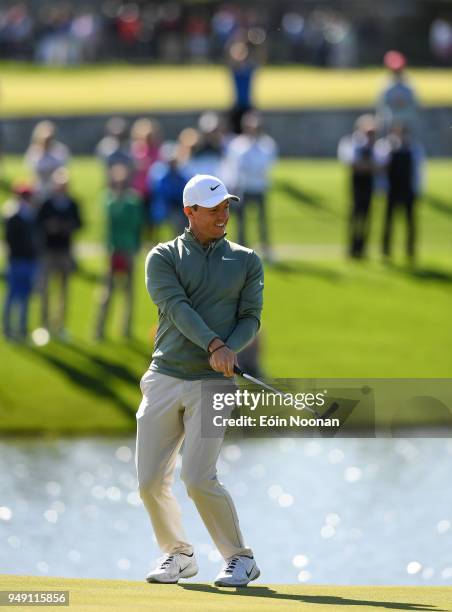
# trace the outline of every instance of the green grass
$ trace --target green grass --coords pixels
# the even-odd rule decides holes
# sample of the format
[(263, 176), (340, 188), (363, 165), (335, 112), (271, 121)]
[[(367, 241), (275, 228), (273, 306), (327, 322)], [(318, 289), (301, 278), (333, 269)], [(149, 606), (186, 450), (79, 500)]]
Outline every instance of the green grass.
[[(383, 208), (382, 200), (375, 201), (371, 259), (358, 263), (348, 262), (343, 255), (347, 207), (346, 173), (335, 161), (282, 161), (274, 170), (274, 188), (270, 196), (270, 223), (276, 250), (283, 256), (278, 264), (266, 268), (265, 304), (262, 327), (263, 367), (268, 376), (285, 378), (382, 377), (449, 377), (452, 370), (450, 308), (452, 293), (452, 210), (449, 181), (452, 162), (438, 159), (429, 163), (426, 196), (419, 204), (420, 252), (418, 269), (411, 271), (405, 266), (401, 245), (397, 250), (394, 266), (386, 267), (380, 262), (378, 250)], [(146, 293), (142, 279), (143, 249), (136, 279), (136, 308), (135, 341), (129, 344), (119, 338), (120, 299), (116, 300), (108, 329), (109, 339), (104, 345), (92, 341), (100, 278), (105, 265), (104, 257), (82, 258), (80, 273), (74, 278), (68, 324), (72, 341), (66, 344), (53, 341), (42, 348), (0, 342), (0, 360), (4, 365), (0, 387), (0, 430), (11, 433), (36, 431), (75, 433), (132, 431), (135, 425), (134, 414), (139, 401), (138, 379), (148, 366), (152, 349), (152, 331), (157, 319), (156, 310)], [(73, 161), (72, 173), (88, 225), (80, 237), (81, 242), (97, 242), (102, 235), (99, 199), (102, 183), (101, 171), (94, 159), (80, 158)], [(19, 173), (21, 162), (16, 158), (6, 158), (5, 175), (8, 180)], [(38, 304), (34, 301), (32, 315), (32, 327), (39, 325)], [(235, 238), (235, 229), (232, 221), (229, 236)], [(399, 231), (396, 237), (400, 243), (404, 235)], [(419, 414), (412, 419), (422, 421)]]
[[(58, 115), (71, 114), (122, 112), (149, 112), (161, 110), (224, 109), (232, 104), (232, 91), (228, 68), (221, 66), (137, 66), (114, 65), (76, 68), (52, 69), (17, 63), (1, 63), (2, 113), (7, 116), (54, 114)], [(287, 67), (267, 67), (260, 70), (255, 82), (255, 99), (258, 107), (264, 109), (330, 108), (372, 106), (383, 86), (386, 78), (385, 72), (380, 69), (333, 70), (291, 66)], [(452, 101), (451, 70), (425, 69), (412, 69), (409, 75), (418, 92), (422, 105), (450, 105)]]
[[(237, 612), (255, 610), (266, 612), (274, 610), (282, 612), (295, 610), (299, 612), (313, 610), (336, 612), (348, 610), (362, 611), (380, 609), (413, 610), (429, 610), (433, 612), (447, 612), (451, 610), (452, 587), (349, 586), (299, 585), (257, 585), (241, 589), (218, 588), (208, 584), (184, 582), (178, 585), (151, 585), (141, 582), (109, 580), (76, 579), (22, 576), (0, 576), (1, 590), (69, 590), (71, 612), (96, 612), (106, 610), (114, 611), (125, 610), (155, 610), (161, 612), (197, 612), (202, 608), (214, 612)], [(47, 605), (39, 609), (51, 609)]]
[[(273, 186), (269, 199), (272, 242), (282, 245), (310, 246), (313, 253), (318, 252), (318, 245), (332, 247), (343, 243), (346, 230), (346, 216), (348, 212), (348, 175), (345, 169), (334, 160), (298, 160), (288, 159), (276, 165), (273, 174)], [(452, 244), (452, 203), (450, 199), (450, 179), (452, 172), (452, 159), (434, 160), (428, 164), (425, 197), (420, 206), (420, 218), (421, 246), (427, 260), (435, 256), (448, 258)], [(102, 241), (103, 233), (101, 203), (104, 176), (101, 164), (93, 157), (77, 157), (71, 165), (73, 192), (82, 202), (85, 227), (79, 236), (81, 241), (96, 242)], [(30, 178), (30, 172), (21, 157), (7, 155), (0, 168), (3, 179), (0, 183), (0, 202), (9, 196), (8, 187), (12, 180)], [(381, 197), (376, 199), (374, 206), (373, 242), (377, 243), (380, 231), (384, 203)], [(321, 255), (324, 260), (329, 249), (321, 249)], [(256, 239), (252, 223), (250, 239)], [(160, 238), (166, 239), (170, 236), (165, 230)], [(235, 235), (235, 225), (232, 221), (230, 232)], [(288, 249), (289, 256), (294, 250)]]

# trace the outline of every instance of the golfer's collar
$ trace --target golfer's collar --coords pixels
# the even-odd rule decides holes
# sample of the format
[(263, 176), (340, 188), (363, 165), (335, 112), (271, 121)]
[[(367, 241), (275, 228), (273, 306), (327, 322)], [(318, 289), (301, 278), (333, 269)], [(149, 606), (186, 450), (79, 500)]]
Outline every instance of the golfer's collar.
[(212, 242), (206, 250), (203, 246), (197, 239), (192, 232), (188, 226), (184, 231), (183, 238), (189, 242), (199, 247), (203, 252), (207, 252), (208, 250), (212, 251), (216, 249), (219, 245), (223, 243), (225, 238), (227, 234), (226, 233), (220, 238)]

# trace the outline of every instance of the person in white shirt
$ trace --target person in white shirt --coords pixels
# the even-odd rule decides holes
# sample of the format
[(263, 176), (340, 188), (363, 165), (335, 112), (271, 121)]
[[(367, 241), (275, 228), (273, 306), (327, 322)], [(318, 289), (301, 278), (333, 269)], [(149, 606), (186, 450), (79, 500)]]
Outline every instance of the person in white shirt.
[(27, 164), (33, 172), (36, 178), (35, 196), (37, 200), (41, 202), (52, 195), (54, 186), (52, 179), (53, 173), (59, 168), (67, 166), (69, 161), (70, 153), (67, 146), (56, 140), (56, 127), (54, 123), (50, 121), (41, 121), (35, 127), (32, 134), (31, 142), (25, 154), (25, 160)]
[(198, 174), (204, 174), (217, 176), (221, 176), (220, 169), (224, 153), (223, 140), (223, 128), (218, 114), (209, 111), (202, 114), (198, 122), (197, 137), (192, 147), (190, 156), (185, 165), (185, 173), (189, 179)]
[(241, 203), (236, 207), (238, 223), (238, 242), (243, 245), (247, 245), (246, 230), (246, 211), (253, 203), (258, 207), (259, 236), (264, 258), (271, 259), (266, 208), (266, 197), (269, 186), (269, 173), (277, 157), (277, 146), (274, 140), (263, 131), (261, 116), (255, 111), (250, 111), (242, 117), (242, 134), (232, 139), (227, 148), (224, 163), (223, 174), (239, 193), (241, 197)]

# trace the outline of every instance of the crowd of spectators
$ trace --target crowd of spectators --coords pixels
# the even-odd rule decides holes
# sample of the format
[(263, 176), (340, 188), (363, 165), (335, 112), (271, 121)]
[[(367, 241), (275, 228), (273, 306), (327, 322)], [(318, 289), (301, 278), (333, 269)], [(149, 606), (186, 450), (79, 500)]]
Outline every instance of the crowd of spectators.
[[(120, 60), (136, 62), (221, 62), (226, 48), (239, 39), (262, 49), (270, 62), (291, 62), (327, 66), (353, 66), (364, 62), (377, 63), (381, 58), (379, 40), (389, 47), (394, 41), (387, 40), (388, 28), (384, 20), (370, 18), (363, 13), (359, 18), (352, 17), (331, 4), (329, 8), (296, 5), (288, 2), (259, 4), (205, 2), (191, 3), (173, 2), (122, 2), (118, 0), (107, 0), (103, 3), (89, 5), (72, 2), (36, 3), (16, 2), (0, 8), (0, 58), (29, 60), (48, 65), (74, 65), (91, 62)], [(448, 17), (438, 17), (430, 22), (430, 60), (446, 65), (452, 61), (452, 24)]]
[(385, 195), (386, 205), (381, 246), (384, 262), (392, 262), (392, 246), (395, 220), (396, 216), (404, 216), (406, 223), (406, 256), (410, 265), (415, 266), (417, 235), (417, 202), (422, 193), (425, 155), (418, 133), (420, 110), (417, 95), (405, 73), (406, 59), (400, 52), (392, 50), (385, 54), (384, 63), (391, 76), (378, 101), (375, 115), (366, 113), (357, 119), (353, 133), (342, 138), (338, 147), (338, 158), (350, 168), (351, 203), (349, 216), (348, 253), (350, 257), (359, 259), (366, 257), (372, 216), (372, 201), (378, 192)]
[(49, 5), (34, 13), (23, 2), (0, 11), (0, 50), (2, 57), (30, 59), (40, 63), (52, 65), (77, 64), (107, 59), (142, 60), (148, 59), (165, 62), (194, 62), (221, 61), (225, 49), (237, 39), (246, 39), (250, 44), (268, 48), (268, 32), (272, 31), (276, 54), (286, 61), (303, 61), (316, 64), (346, 64), (354, 61), (355, 41), (350, 23), (332, 11), (312, 11), (308, 16), (292, 10), (277, 15), (267, 9), (253, 7), (245, 8), (232, 4), (221, 6), (188, 6), (175, 2), (137, 4), (106, 1), (99, 12), (92, 8), (64, 2)]
[[(174, 235), (180, 234), (187, 224), (182, 205), (182, 195), (185, 184), (194, 174), (209, 174), (222, 178), (241, 199), (231, 212), (238, 217), (238, 239), (245, 245), (249, 237), (246, 228), (250, 208), (257, 207), (261, 250), (266, 260), (271, 259), (270, 240), (266, 215), (266, 194), (269, 187), (269, 172), (277, 156), (277, 144), (264, 130), (260, 114), (252, 109), (242, 113), (240, 134), (233, 133), (225, 117), (210, 111), (201, 115), (197, 125), (183, 129), (175, 141), (166, 140), (157, 121), (146, 117), (139, 118), (130, 125), (121, 117), (113, 117), (106, 123), (104, 135), (94, 151), (105, 171), (105, 186), (101, 201), (107, 263), (104, 281), (92, 333), (98, 341), (105, 337), (112, 298), (117, 289), (123, 289), (125, 300), (122, 333), (125, 338), (132, 336), (135, 259), (144, 240), (154, 244), (160, 239), (163, 223), (171, 227)], [(28, 334), (28, 306), (33, 292), (37, 290), (41, 303), (41, 324), (46, 333), (63, 339), (67, 337), (66, 325), (70, 277), (76, 267), (72, 247), (73, 237), (83, 224), (79, 204), (72, 194), (68, 165), (70, 158), (70, 149), (58, 140), (55, 125), (49, 121), (41, 121), (35, 126), (24, 158), (34, 177), (33, 182), (14, 185), (11, 199), (4, 210), (5, 234), (8, 256), (6, 300), (3, 311), (3, 331), (6, 338), (13, 340), (25, 339)]]

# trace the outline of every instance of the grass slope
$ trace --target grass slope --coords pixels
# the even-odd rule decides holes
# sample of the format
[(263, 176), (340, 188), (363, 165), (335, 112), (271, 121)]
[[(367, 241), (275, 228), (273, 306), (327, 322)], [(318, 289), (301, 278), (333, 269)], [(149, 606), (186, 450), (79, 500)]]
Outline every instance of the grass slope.
[[(122, 112), (148, 112), (160, 110), (185, 110), (209, 108), (226, 109), (232, 104), (232, 89), (228, 68), (221, 66), (131, 66), (119, 65), (49, 69), (26, 64), (4, 63), (1, 65), (2, 111), (5, 116), (54, 114), (58, 115), (71, 114)], [(266, 67), (258, 72), (255, 85), (256, 104), (262, 109), (285, 108), (327, 108), (372, 106), (385, 83), (386, 76), (382, 69), (335, 70), (293, 66), (289, 67)], [(452, 104), (452, 91), (450, 87), (451, 71), (434, 69), (412, 69), (409, 74), (418, 92), (422, 104), (429, 106)]]
[[(401, 246), (397, 249), (395, 266), (385, 267), (377, 257), (381, 229), (382, 201), (375, 201), (372, 243), (374, 251), (369, 262), (352, 263), (343, 258), (347, 205), (346, 178), (343, 170), (333, 161), (282, 161), (274, 171), (274, 188), (270, 196), (270, 215), (273, 238), (282, 259), (278, 264), (266, 268), (265, 303), (262, 328), (263, 366), (268, 376), (285, 378), (346, 377), (449, 377), (452, 369), (450, 311), (452, 292), (451, 254), (452, 214), (448, 177), (452, 162), (436, 160), (429, 165), (427, 195), (419, 206), (420, 228), (420, 250), (419, 267), (413, 271), (404, 266)], [(140, 396), (137, 381), (148, 366), (152, 349), (152, 333), (157, 320), (156, 310), (146, 293), (142, 280), (143, 252), (136, 277), (136, 310), (135, 341), (127, 343), (119, 338), (120, 298), (116, 299), (108, 329), (109, 340), (99, 345), (92, 340), (99, 288), (105, 264), (103, 257), (81, 259), (80, 271), (74, 278), (68, 324), (72, 340), (65, 344), (53, 341), (43, 348), (0, 342), (0, 359), (3, 365), (0, 386), (0, 431), (13, 433), (31, 431), (82, 433), (94, 431), (116, 432), (135, 429), (134, 415)], [(81, 199), (88, 225), (79, 239), (97, 242), (102, 234), (98, 199), (102, 182), (100, 169), (93, 160), (83, 158), (73, 161), (74, 186)], [(18, 174), (21, 162), (15, 158), (8, 158), (4, 167), (8, 178)], [(32, 312), (32, 328), (39, 324), (38, 305), (35, 299)], [(412, 422), (422, 422), (421, 414), (411, 414)], [(399, 242), (404, 238), (400, 230), (396, 235)], [(235, 237), (234, 223), (229, 236)]]
[[(74, 579), (20, 576), (0, 576), (1, 590), (69, 590), (71, 612), (88, 612), (130, 610), (149, 610), (161, 612), (197, 612), (203, 608), (212, 612), (237, 612), (252, 610), (272, 611), (277, 610), (281, 612), (295, 610), (299, 612), (314, 610), (336, 612), (350, 610), (362, 611), (379, 609), (384, 610), (395, 610), (445, 612), (452, 610), (452, 587), (344, 586), (302, 585), (257, 585), (242, 589), (217, 588), (208, 584), (183, 582), (178, 585), (151, 585), (140, 582), (109, 580)], [(40, 606), (40, 609), (55, 609), (48, 606)]]

